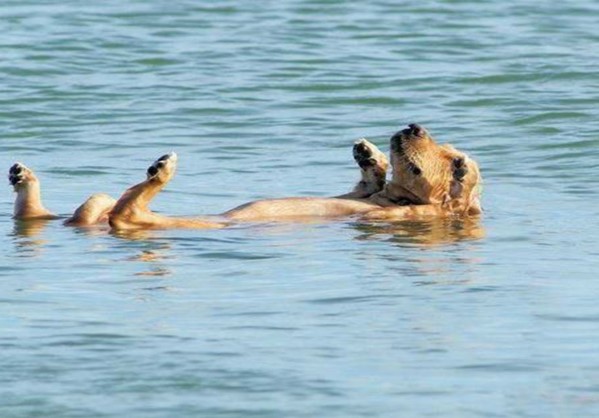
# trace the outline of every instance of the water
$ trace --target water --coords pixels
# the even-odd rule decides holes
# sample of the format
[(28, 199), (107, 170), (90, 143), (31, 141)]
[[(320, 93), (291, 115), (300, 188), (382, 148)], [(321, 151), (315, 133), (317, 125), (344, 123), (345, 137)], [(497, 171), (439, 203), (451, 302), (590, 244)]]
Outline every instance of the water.
[(358, 175), (351, 161), (351, 142), (364, 135), (386, 150), (389, 135), (409, 122), (423, 123), (440, 142), (449, 142), (471, 154), (481, 165), (485, 180), (483, 221), (364, 225), (354, 221), (251, 226), (218, 231), (155, 231), (124, 236), (98, 229), (82, 230), (62, 227), (58, 222), (18, 224), (10, 218), (13, 196), (7, 187), (0, 205), (0, 416), (5, 417), (424, 417), (569, 417), (599, 415), (598, 207), (599, 83), (598, 5), (592, 1), (370, 1), (300, 0), (252, 2), (145, 1), (103, 2), (4, 0), (0, 6), (0, 98), (1, 168), (20, 160), (38, 171), (47, 208), (68, 215), (89, 193), (103, 191), (115, 196), (143, 177), (148, 164), (163, 153), (175, 149), (180, 157), (179, 174), (152, 206), (159, 212), (179, 215), (217, 213), (256, 198), (288, 196), (326, 196), (348, 191)]

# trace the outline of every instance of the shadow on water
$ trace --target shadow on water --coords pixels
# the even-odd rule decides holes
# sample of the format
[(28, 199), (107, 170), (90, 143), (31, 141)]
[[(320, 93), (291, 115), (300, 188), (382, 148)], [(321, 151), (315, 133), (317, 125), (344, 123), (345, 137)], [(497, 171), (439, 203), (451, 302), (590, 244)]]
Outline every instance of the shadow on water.
[(355, 229), (361, 233), (355, 238), (358, 240), (379, 240), (383, 239), (391, 243), (403, 246), (417, 245), (420, 246), (435, 246), (446, 245), (464, 241), (481, 240), (485, 235), (485, 231), (480, 218), (464, 218), (462, 219), (434, 219), (423, 221), (405, 221), (378, 223), (364, 223), (358, 222), (353, 225)]

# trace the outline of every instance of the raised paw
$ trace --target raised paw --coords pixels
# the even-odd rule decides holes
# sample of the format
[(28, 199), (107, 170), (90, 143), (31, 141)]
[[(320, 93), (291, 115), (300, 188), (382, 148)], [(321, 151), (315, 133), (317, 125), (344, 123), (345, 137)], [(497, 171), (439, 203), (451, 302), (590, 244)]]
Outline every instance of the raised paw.
[(376, 165), (376, 161), (373, 157), (373, 151), (370, 146), (371, 144), (366, 139), (362, 139), (354, 144), (353, 151), (353, 156), (355, 160), (361, 168), (365, 168)]
[(362, 138), (354, 144), (353, 151), (353, 155), (355, 160), (362, 169), (367, 169), (370, 167), (377, 167), (381, 171), (386, 172), (388, 165), (388, 159), (377, 147), (366, 139)]
[(147, 179), (151, 181), (158, 181), (166, 183), (172, 178), (175, 172), (177, 164), (177, 154), (173, 152), (162, 156), (153, 163), (147, 170)]
[(359, 192), (362, 196), (367, 196), (382, 190), (385, 184), (386, 177), (386, 173), (389, 164), (387, 158), (376, 146), (365, 139), (361, 139), (354, 144), (353, 153), (354, 158), (361, 170), (362, 179), (358, 184), (353, 192)]
[(9, 170), (8, 177), (10, 184), (16, 188), (20, 185), (26, 184), (26, 183), (37, 180), (33, 172), (23, 164), (18, 162), (11, 166)]

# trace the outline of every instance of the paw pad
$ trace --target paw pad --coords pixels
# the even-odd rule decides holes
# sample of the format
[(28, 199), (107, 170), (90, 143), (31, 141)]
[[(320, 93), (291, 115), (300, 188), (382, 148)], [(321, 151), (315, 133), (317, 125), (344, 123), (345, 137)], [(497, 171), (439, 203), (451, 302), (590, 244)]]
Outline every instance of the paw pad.
[(354, 145), (353, 151), (353, 155), (355, 160), (362, 169), (366, 169), (374, 166), (378, 163), (374, 157), (373, 159), (373, 151), (363, 139)]
[(160, 171), (165, 168), (168, 161), (177, 162), (177, 155), (173, 152), (162, 156), (155, 161), (147, 170), (147, 176), (149, 180), (157, 176)]
[(15, 186), (16, 185), (22, 182), (24, 178), (23, 172), (24, 170), (24, 166), (23, 166), (19, 163), (15, 163), (9, 170), (8, 178), (11, 185)]
[(355, 144), (353, 150), (354, 159), (358, 162), (361, 160), (364, 160), (369, 158), (373, 155), (372, 151), (367, 145), (365, 142), (362, 141)]
[(158, 172), (158, 168), (155, 166), (153, 165), (149, 167), (147, 171), (147, 175), (150, 177), (154, 177)]

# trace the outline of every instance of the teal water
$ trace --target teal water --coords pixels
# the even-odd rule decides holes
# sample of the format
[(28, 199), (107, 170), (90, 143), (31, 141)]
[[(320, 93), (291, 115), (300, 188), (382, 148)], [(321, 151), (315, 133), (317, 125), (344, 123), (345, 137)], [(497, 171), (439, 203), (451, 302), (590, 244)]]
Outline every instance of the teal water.
[(374, 1), (298, 0), (251, 2), (217, 1), (107, 1), (103, 2), (6, 0), (0, 3), (0, 169), (20, 160), (36, 170), (42, 182), (46, 207), (67, 215), (93, 191), (116, 195), (141, 178), (153, 159), (173, 149), (180, 155), (178, 175), (152, 206), (162, 213), (183, 215), (217, 213), (252, 199), (285, 196), (327, 196), (348, 191), (358, 176), (351, 160), (351, 142), (364, 135), (386, 150), (389, 136), (409, 122), (423, 123), (440, 142), (450, 142), (476, 159), (483, 169), (485, 216), (480, 224), (457, 222), (362, 224), (351, 220), (344, 222), (247, 226), (218, 231), (156, 231), (127, 236), (61, 227), (60, 222), (18, 224), (11, 219), (13, 195), (7, 186), (0, 207), (0, 417), (15, 417), (587, 417), (599, 415), (598, 195), (599, 137), (599, 7), (595, 1)]

